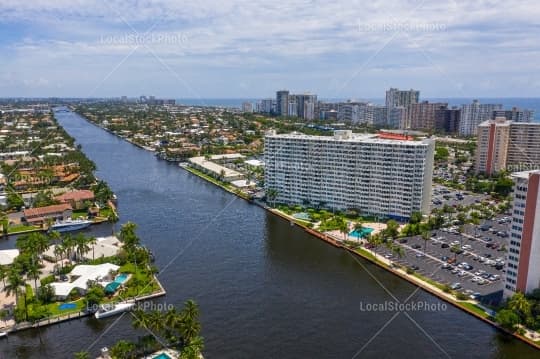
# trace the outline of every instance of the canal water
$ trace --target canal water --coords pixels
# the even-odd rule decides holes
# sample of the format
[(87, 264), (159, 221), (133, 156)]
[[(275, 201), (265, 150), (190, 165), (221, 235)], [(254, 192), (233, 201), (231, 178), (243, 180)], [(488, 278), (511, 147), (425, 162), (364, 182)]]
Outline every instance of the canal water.
[[(368, 263), (323, 243), (285, 221), (218, 188), (174, 165), (157, 159), (151, 154), (115, 137), (72, 113), (57, 113), (60, 123), (82, 146), (83, 150), (98, 166), (97, 175), (108, 182), (118, 196), (121, 222), (137, 222), (142, 240), (156, 255), (156, 265), (162, 270), (158, 276), (168, 293), (159, 302), (178, 306), (191, 297), (200, 305), (206, 358), (446, 358), (538, 358), (540, 354), (524, 344), (500, 334), (490, 326), (444, 303), (404, 281)], [(74, 352), (88, 349), (96, 356), (102, 347), (111, 345), (121, 339), (133, 340), (146, 333), (132, 329), (130, 314), (99, 321), (86, 318), (36, 330), (21, 332), (0, 340), (0, 358), (72, 358)], [(380, 308), (405, 299), (415, 292), (408, 303), (430, 305), (430, 310), (413, 308), (406, 314)], [(91, 228), (94, 235), (105, 235), (111, 232), (111, 226), (107, 224)], [(12, 246), (13, 239), (1, 247)]]

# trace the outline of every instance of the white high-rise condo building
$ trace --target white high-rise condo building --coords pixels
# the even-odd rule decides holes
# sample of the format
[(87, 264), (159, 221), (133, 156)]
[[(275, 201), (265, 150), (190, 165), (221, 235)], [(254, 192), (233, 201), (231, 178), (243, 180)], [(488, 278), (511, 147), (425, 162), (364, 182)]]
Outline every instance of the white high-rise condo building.
[(347, 130), (335, 131), (334, 136), (310, 136), (302, 134), (277, 134), (271, 130), (265, 137), (265, 189), (274, 193), (276, 203), (298, 204), (316, 207), (332, 208), (341, 210), (354, 209), (365, 215), (370, 215), (407, 220), (412, 212), (419, 211), (425, 214), (429, 213), (431, 194), (434, 146), (434, 140), (415, 141), (406, 136), (387, 134), (355, 134)]
[(489, 120), (493, 118), (493, 114), (495, 110), (502, 110), (502, 104), (480, 104), (478, 100), (474, 100), (472, 104), (462, 105), (461, 111), (461, 115), (459, 127), (459, 134), (463, 136), (472, 136), (477, 134), (478, 125), (485, 121)]
[(517, 292), (528, 293), (540, 287), (540, 171), (526, 171), (512, 174), (514, 181), (513, 206), (511, 232), (508, 242), (508, 250), (505, 267), (506, 272), (504, 296), (508, 297)]

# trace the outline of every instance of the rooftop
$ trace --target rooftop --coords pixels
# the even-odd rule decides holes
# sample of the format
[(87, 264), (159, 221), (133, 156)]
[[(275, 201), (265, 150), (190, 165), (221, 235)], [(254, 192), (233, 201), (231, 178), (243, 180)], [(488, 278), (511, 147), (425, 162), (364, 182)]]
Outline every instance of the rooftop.
[(308, 135), (296, 132), (285, 134), (276, 134), (272, 132), (267, 133), (265, 137), (301, 139), (317, 141), (338, 142), (370, 143), (393, 144), (400, 144), (410, 146), (422, 146), (426, 144), (426, 140), (422, 141), (415, 141), (404, 139), (392, 139), (379, 137), (379, 134), (355, 133), (354, 132), (347, 130), (334, 131), (334, 136), (326, 136)]
[(69, 210), (73, 210), (72, 209), (71, 205), (67, 204), (57, 204), (59, 205), (55, 205), (26, 209), (24, 211), (24, 216), (27, 217), (42, 216), (55, 213), (62, 212)]
[(199, 157), (193, 157), (189, 159), (190, 162), (202, 167), (214, 173), (219, 174), (224, 173), (224, 179), (228, 178), (239, 177), (243, 176), (241, 173), (236, 171), (220, 165), (205, 159), (205, 157), (201, 156)]
[(540, 174), (540, 170), (531, 170), (529, 171), (525, 171), (512, 173), (511, 176), (516, 178), (529, 179), (531, 174)]
[(75, 288), (86, 290), (87, 288), (87, 282), (90, 280), (95, 281), (99, 281), (103, 278), (108, 276), (110, 271), (116, 271), (121, 267), (110, 263), (106, 263), (98, 265), (77, 265), (70, 273), (71, 276), (78, 276), (78, 278), (72, 282), (54, 282), (50, 284), (55, 290), (55, 294), (58, 296), (67, 296)]
[(76, 201), (93, 200), (95, 197), (93, 192), (89, 190), (79, 190), (75, 191), (67, 192), (61, 195), (56, 197), (57, 200), (61, 202)]

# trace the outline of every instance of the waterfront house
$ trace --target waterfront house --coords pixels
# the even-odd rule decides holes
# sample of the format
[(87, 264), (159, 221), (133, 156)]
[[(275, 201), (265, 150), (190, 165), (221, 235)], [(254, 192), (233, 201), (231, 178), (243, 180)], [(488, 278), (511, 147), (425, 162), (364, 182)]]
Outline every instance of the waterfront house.
[(104, 287), (113, 280), (110, 272), (116, 272), (121, 267), (110, 263), (104, 263), (97, 265), (77, 265), (68, 275), (69, 280), (66, 282), (54, 282), (50, 284), (54, 288), (56, 297), (59, 300), (65, 300), (74, 288), (81, 294), (85, 294), (88, 287), (88, 282), (90, 281), (97, 282)]
[(42, 225), (49, 220), (55, 221), (58, 220), (65, 220), (72, 217), (72, 208), (70, 204), (64, 203), (62, 204), (27, 209), (23, 210), (23, 221), (28, 224), (37, 225)]
[(69, 191), (54, 198), (61, 203), (65, 203), (70, 204), (73, 209), (81, 209), (86, 207), (85, 204), (87, 202), (93, 202), (95, 198), (94, 192), (90, 190), (78, 190), (74, 191)]

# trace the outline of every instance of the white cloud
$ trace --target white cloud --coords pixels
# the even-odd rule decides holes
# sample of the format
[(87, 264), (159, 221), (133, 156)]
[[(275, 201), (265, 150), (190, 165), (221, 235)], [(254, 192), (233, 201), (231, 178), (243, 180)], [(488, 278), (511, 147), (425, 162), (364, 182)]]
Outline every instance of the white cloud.
[[(537, 20), (540, 16), (540, 9), (534, 1), (481, 1), (471, 2), (463, 0), (438, 1), (376, 0), (367, 3), (363, 1), (324, 1), (292, 0), (285, 3), (261, 1), (233, 1), (219, 2), (204, 0), (190, 3), (158, 0), (146, 1), (36, 0), (29, 2), (3, 0), (0, 4), (0, 26), (28, 27), (19, 36), (1, 37), (4, 45), (0, 58), (7, 72), (22, 73), (33, 83), (52, 74), (68, 73), (81, 81), (104, 76), (125, 56), (138, 46), (126, 65), (132, 62), (139, 68), (164, 69), (148, 50), (145, 45), (176, 71), (188, 70), (199, 73), (193, 79), (202, 83), (206, 73), (220, 71), (225, 82), (235, 78), (241, 83), (239, 96), (257, 88), (257, 73), (268, 74), (285, 82), (283, 86), (294, 87), (294, 82), (317, 85), (311, 90), (324, 93), (328, 80), (318, 82), (311, 79), (344, 78), (357, 71), (373, 91), (382, 94), (383, 84), (402, 79), (415, 83), (426, 83), (425, 77), (442, 72), (464, 84), (463, 88), (473, 90), (477, 81), (479, 90), (486, 91), (490, 88), (480, 84), (489, 83), (493, 92), (508, 90), (508, 86), (485, 78), (502, 75), (516, 78), (516, 83), (524, 84), (522, 78), (530, 78), (529, 83), (538, 83), (537, 61), (540, 50), (536, 40), (540, 34)], [(145, 78), (143, 73), (118, 71), (118, 75)], [(383, 50), (379, 49), (397, 30), (403, 30)], [(360, 82), (353, 81), (344, 91), (357, 91)], [(109, 81), (128, 81), (124, 78), (112, 76)], [(42, 88), (55, 87), (51, 83), (42, 83)], [(141, 35), (155, 24), (148, 36)], [(89, 74), (78, 74), (83, 66)], [(519, 58), (519, 66), (513, 67), (515, 58)], [(371, 62), (361, 67), (376, 52)], [(63, 86), (64, 91), (70, 91), (70, 86)], [(435, 82), (428, 91), (437, 88)], [(135, 36), (133, 28), (142, 36)]]

